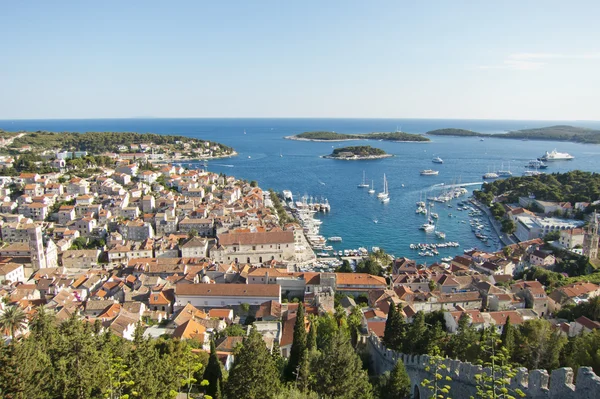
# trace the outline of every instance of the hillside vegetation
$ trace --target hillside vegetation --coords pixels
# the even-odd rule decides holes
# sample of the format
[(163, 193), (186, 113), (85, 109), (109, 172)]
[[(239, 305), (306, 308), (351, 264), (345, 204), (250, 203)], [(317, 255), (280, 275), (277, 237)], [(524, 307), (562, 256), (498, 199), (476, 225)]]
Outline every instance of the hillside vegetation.
[(348, 153), (352, 153), (356, 156), (362, 157), (386, 155), (386, 152), (383, 150), (369, 146), (348, 146), (350, 147), (337, 148), (333, 150), (331, 156), (335, 157), (345, 152)]
[(481, 191), (475, 191), (474, 193), (477, 198), (484, 203), (491, 203), (492, 199), (496, 196), (504, 194), (508, 197), (508, 202), (518, 202), (518, 197), (528, 197), (531, 193), (539, 200), (566, 202), (592, 202), (600, 199), (600, 174), (575, 170), (565, 173), (544, 174), (530, 177), (511, 177), (507, 179), (498, 180), (484, 184)]
[(346, 134), (324, 131), (315, 131), (311, 132), (305, 132), (292, 137), (296, 138), (310, 140), (359, 140), (363, 139), (372, 140), (399, 141), (413, 141), (420, 142), (431, 141), (428, 138), (418, 134), (413, 134), (402, 132), (377, 132), (365, 134)]
[(528, 129), (513, 131), (503, 134), (491, 134), (481, 133), (463, 129), (450, 128), (433, 130), (426, 133), (427, 135), (442, 136), (465, 136), (488, 137), (510, 139), (552, 140), (553, 141), (569, 141), (581, 143), (585, 143), (600, 144), (600, 130), (564, 125), (556, 125), (556, 126)]
[[(84, 133), (68, 132), (63, 132), (59, 133), (44, 131), (38, 131), (34, 132), (28, 132), (23, 136), (15, 139), (8, 149), (19, 149), (25, 146), (31, 146), (33, 150), (58, 149), (77, 151), (87, 151), (91, 153), (112, 152), (118, 151), (120, 145), (128, 146), (136, 144), (148, 144), (152, 143), (174, 149), (184, 143), (188, 143), (191, 148), (197, 148), (204, 145), (206, 140), (197, 139), (183, 136), (161, 135), (160, 134), (123, 132), (88, 132)], [(220, 150), (225, 153), (231, 151), (231, 148), (221, 144), (211, 142), (211, 146), (219, 146)], [(10, 133), (0, 130), (0, 137), (12, 137), (17, 133)]]

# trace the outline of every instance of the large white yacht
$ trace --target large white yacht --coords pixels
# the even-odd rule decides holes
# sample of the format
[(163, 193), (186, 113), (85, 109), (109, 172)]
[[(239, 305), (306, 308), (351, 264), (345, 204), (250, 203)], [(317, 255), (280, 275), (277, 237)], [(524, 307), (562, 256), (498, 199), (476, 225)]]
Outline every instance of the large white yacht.
[(547, 162), (549, 161), (568, 160), (571, 160), (575, 158), (571, 155), (567, 153), (561, 153), (554, 149), (553, 151), (549, 152), (546, 151), (544, 155), (537, 160)]

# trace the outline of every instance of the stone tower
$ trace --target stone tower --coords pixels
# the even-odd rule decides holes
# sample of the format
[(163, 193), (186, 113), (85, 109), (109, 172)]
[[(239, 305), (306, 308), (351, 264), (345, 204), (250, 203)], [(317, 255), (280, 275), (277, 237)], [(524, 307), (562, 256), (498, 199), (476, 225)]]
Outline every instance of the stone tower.
[(42, 231), (40, 226), (36, 226), (28, 229), (29, 241), (29, 246), (31, 257), (31, 262), (33, 270), (36, 271), (42, 268), (47, 268), (45, 253), (43, 245)]
[(595, 210), (591, 217), (586, 231), (584, 235), (583, 248), (583, 254), (593, 260), (598, 258), (599, 230), (598, 216)]

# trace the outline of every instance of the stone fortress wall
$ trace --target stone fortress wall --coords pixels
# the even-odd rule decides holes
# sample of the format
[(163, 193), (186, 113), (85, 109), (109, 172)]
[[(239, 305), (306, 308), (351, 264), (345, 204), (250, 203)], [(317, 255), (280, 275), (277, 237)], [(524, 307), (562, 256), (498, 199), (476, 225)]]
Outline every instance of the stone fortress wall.
[[(516, 376), (511, 380), (511, 389), (519, 388), (526, 394), (526, 398), (533, 399), (600, 399), (600, 378), (593, 371), (591, 367), (580, 367), (575, 384), (573, 382), (574, 373), (571, 368), (562, 368), (554, 370), (550, 374), (545, 370), (535, 370), (529, 371), (525, 368), (519, 368)], [(432, 374), (425, 370), (430, 360), (428, 355), (408, 355), (387, 349), (381, 342), (379, 338), (372, 334), (366, 341), (367, 352), (371, 355), (372, 369), (378, 374), (392, 370), (398, 360), (402, 360), (411, 380), (413, 398), (418, 398), (422, 399), (430, 397), (431, 393), (428, 389), (421, 386), (420, 382), (426, 379), (433, 380)], [(465, 398), (476, 397), (475, 375), (486, 371), (489, 376), (492, 369), (446, 358), (443, 362), (448, 369), (439, 371), (444, 376), (448, 375), (452, 378), (452, 382), (441, 381), (444, 385), (451, 385), (449, 396), (453, 398)]]

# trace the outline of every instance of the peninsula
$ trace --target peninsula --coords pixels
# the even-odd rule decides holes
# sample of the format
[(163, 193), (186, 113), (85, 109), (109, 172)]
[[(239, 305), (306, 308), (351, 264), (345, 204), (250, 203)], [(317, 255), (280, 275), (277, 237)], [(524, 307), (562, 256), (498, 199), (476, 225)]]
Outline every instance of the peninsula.
[(501, 138), (505, 139), (538, 140), (567, 141), (581, 143), (600, 144), (600, 130), (564, 125), (557, 125), (555, 126), (518, 130), (505, 133), (492, 134), (482, 133), (464, 129), (449, 128), (439, 129), (427, 132), (426, 135), (437, 136), (453, 136), (472, 137)]
[(331, 159), (350, 160), (364, 160), (379, 159), (383, 158), (392, 157), (392, 154), (388, 154), (383, 150), (369, 146), (353, 146), (349, 147), (337, 148), (333, 150), (332, 154), (323, 156), (323, 158)]
[(402, 132), (376, 132), (364, 134), (347, 134), (325, 131), (314, 131), (310, 132), (305, 132), (297, 135), (284, 137), (287, 139), (305, 141), (339, 141), (362, 140), (377, 140), (384, 141), (407, 142), (429, 142), (430, 139), (419, 134), (413, 134)]
[(48, 159), (57, 158), (76, 158), (87, 155), (106, 155), (111, 157), (145, 159), (150, 162), (157, 161), (176, 161), (200, 159), (210, 159), (228, 157), (237, 155), (233, 148), (219, 143), (201, 139), (175, 135), (167, 135), (146, 133), (116, 132), (88, 132), (84, 133), (70, 132), (50, 132), (46, 131), (26, 132), (9, 132), (0, 129), (0, 154), (13, 156), (25, 153), (31, 153)]

